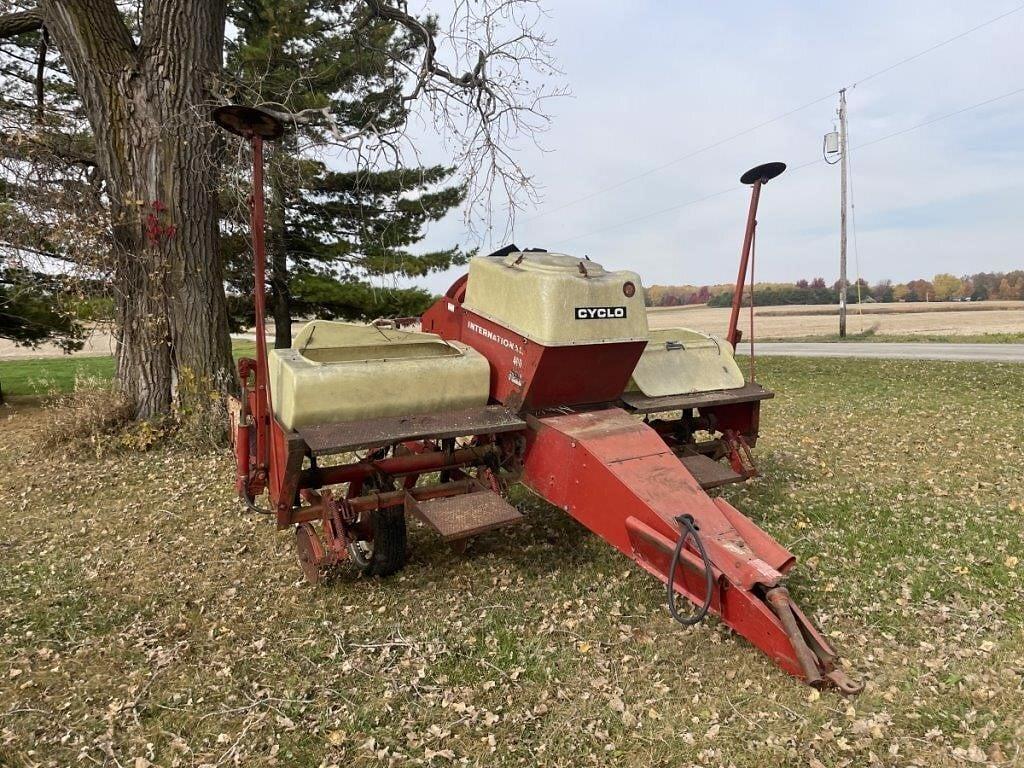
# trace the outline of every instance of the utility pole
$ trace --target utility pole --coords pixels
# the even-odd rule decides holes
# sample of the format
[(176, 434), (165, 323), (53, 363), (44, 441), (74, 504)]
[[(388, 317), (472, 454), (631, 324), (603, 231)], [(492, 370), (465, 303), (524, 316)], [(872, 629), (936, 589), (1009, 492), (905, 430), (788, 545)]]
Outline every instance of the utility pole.
[(841, 158), (841, 209), (840, 222), (841, 226), (840, 235), (839, 316), (839, 337), (846, 338), (847, 302), (847, 157), (847, 121), (845, 87), (839, 91), (840, 96), (839, 109), (840, 133), (839, 139)]

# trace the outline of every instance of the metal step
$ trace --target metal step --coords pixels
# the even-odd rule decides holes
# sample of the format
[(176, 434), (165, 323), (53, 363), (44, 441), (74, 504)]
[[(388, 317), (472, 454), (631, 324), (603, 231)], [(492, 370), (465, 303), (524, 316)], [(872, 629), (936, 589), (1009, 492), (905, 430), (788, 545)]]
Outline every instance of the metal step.
[(706, 490), (730, 483), (742, 482), (746, 480), (744, 476), (736, 472), (729, 466), (703, 455), (692, 455), (680, 456), (681, 461), (685, 467), (694, 477), (705, 491)]
[(411, 494), (406, 496), (406, 511), (414, 513), (437, 531), (444, 540), (448, 542), (465, 539), (488, 531), (518, 522), (523, 516), (518, 510), (498, 494), (488, 489), (482, 489), (457, 495), (418, 501)]

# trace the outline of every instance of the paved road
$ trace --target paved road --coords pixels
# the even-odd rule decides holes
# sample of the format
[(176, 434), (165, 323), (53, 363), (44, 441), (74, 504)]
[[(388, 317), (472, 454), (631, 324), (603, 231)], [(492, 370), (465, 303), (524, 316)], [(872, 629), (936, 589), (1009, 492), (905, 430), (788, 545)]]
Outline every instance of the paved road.
[[(777, 356), (869, 358), (880, 359), (933, 360), (1001, 362), (1024, 363), (1024, 344), (949, 343), (821, 342), (771, 342), (759, 343), (755, 341), (755, 354)], [(749, 354), (749, 344), (740, 344), (740, 354)]]

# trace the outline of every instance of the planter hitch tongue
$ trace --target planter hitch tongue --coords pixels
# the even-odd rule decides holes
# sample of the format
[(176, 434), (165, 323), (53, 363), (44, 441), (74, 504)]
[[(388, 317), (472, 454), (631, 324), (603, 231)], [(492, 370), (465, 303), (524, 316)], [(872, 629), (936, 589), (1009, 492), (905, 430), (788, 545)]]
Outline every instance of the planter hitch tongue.
[(817, 632), (805, 631), (802, 627), (809, 627), (809, 622), (792, 601), (788, 591), (784, 586), (776, 586), (765, 592), (765, 599), (779, 619), (788, 637), (803, 671), (806, 683), (816, 688), (833, 686), (841, 693), (847, 695), (856, 695), (864, 689), (864, 683), (852, 680), (841, 668), (836, 667), (836, 656), (830, 649), (821, 645), (817, 640)]

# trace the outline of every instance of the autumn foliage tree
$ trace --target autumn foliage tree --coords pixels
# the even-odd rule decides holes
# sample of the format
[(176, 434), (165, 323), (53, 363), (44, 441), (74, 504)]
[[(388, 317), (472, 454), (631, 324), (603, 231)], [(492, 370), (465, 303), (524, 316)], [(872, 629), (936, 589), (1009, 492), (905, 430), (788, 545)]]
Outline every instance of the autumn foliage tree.
[(960, 296), (964, 287), (963, 281), (952, 274), (944, 273), (935, 275), (932, 282), (934, 290), (934, 299), (938, 301), (947, 301)]

